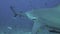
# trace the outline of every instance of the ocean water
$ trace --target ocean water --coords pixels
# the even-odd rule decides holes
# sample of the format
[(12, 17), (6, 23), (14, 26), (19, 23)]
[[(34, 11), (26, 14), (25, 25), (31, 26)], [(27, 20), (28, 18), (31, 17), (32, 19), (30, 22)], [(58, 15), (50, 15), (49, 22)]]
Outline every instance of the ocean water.
[[(0, 0), (0, 34), (31, 34), (33, 25), (35, 23), (31, 20), (24, 14), (25, 12), (31, 11), (32, 9), (40, 9), (40, 8), (51, 8), (57, 6), (60, 3), (60, 0)], [(17, 16), (16, 16), (16, 13), (17, 13)], [(21, 13), (20, 11), (22, 11)], [(12, 6), (12, 8), (11, 7)], [(12, 9), (13, 8), (13, 10)], [(13, 12), (13, 11), (15, 11)], [(15, 12), (15, 13), (14, 12)]]

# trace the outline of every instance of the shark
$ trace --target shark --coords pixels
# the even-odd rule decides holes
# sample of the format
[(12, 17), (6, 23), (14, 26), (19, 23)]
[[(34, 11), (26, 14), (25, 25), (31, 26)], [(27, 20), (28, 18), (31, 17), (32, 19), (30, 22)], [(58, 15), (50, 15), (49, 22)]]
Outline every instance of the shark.
[(16, 11), (13, 6), (10, 6), (10, 8), (14, 14), (14, 17), (18, 17), (16, 16), (22, 17), (26, 16), (31, 20), (34, 22), (32, 29), (32, 34), (37, 34), (38, 31), (39, 33), (40, 34), (42, 31), (42, 33), (49, 34), (48, 28), (59, 30), (60, 30), (60, 5), (57, 6), (52, 8), (43, 8), (37, 9), (33, 9), (30, 11), (28, 11), (24, 13), (21, 11), (19, 12), (21, 13), (16, 13)]
[[(29, 19), (32, 19), (30, 20), (34, 21), (34, 23), (32, 29), (32, 34), (36, 34), (39, 29), (46, 34), (50, 34), (49, 33), (50, 32), (46, 29), (50, 28), (55, 29), (59, 29), (60, 31), (60, 5), (57, 6), (52, 8), (44, 8), (36, 9), (32, 9), (32, 10), (25, 13)], [(44, 31), (45, 29), (45, 33)], [(40, 33), (41, 33), (41, 32), (40, 31)], [(47, 33), (47, 32), (48, 32), (48, 33)]]

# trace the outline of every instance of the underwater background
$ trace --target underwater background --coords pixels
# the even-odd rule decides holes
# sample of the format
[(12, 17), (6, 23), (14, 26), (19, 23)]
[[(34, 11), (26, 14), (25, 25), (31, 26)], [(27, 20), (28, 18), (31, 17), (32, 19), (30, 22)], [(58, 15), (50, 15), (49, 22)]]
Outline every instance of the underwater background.
[[(0, 34), (17, 34), (21, 33), (18, 31), (22, 31), (29, 32), (32, 30), (33, 23), (34, 22), (26, 17), (20, 18), (22, 17), (16, 16), (18, 17), (13, 17), (13, 13), (11, 9), (10, 8), (11, 4), (15, 9), (18, 14), (20, 10), (21, 11), (25, 12), (29, 11), (33, 9), (46, 8), (51, 8), (57, 6), (59, 3), (60, 5), (60, 0), (0, 0)], [(18, 32), (19, 32), (19, 33), (15, 33)], [(14, 19), (15, 18), (17, 19)]]

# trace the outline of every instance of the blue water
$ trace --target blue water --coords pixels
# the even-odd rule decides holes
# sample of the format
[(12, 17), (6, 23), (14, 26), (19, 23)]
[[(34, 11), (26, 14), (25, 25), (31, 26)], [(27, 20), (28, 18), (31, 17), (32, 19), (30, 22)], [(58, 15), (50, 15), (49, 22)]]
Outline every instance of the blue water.
[[(13, 17), (13, 14), (11, 9), (10, 8), (11, 5), (15, 7), (16, 12), (20, 10), (24, 12), (30, 11), (30, 10), (34, 9), (45, 8), (49, 8), (57, 6), (60, 2), (60, 0), (0, 0), (0, 32), (4, 32), (7, 33), (8, 32), (9, 33), (8, 29), (9, 31), (10, 29), (8, 27), (12, 28), (10, 32), (14, 32), (21, 30), (26, 31), (31, 31), (32, 30), (33, 22), (26, 17), (22, 17), (24, 18), (22, 20), (18, 15), (15, 20)], [(11, 34), (12, 34), (13, 33), (11, 33)]]

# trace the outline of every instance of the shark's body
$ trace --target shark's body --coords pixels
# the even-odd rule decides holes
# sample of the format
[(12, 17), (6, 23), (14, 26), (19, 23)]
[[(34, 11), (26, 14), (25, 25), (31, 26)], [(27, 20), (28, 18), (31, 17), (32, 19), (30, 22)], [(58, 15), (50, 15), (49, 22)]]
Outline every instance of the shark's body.
[[(42, 23), (51, 27), (56, 27), (54, 28), (60, 29), (60, 6), (58, 6), (54, 8), (48, 8), (36, 9), (31, 10), (33, 11), (27, 12), (26, 11), (26, 15), (31, 19), (35, 19), (37, 20), (33, 21), (40, 24), (39, 27)], [(35, 29), (37, 28), (38, 30), (39, 26), (38, 28), (36, 24), (36, 28), (34, 24), (33, 29)], [(34, 30), (36, 33), (37, 29), (36, 31)]]

